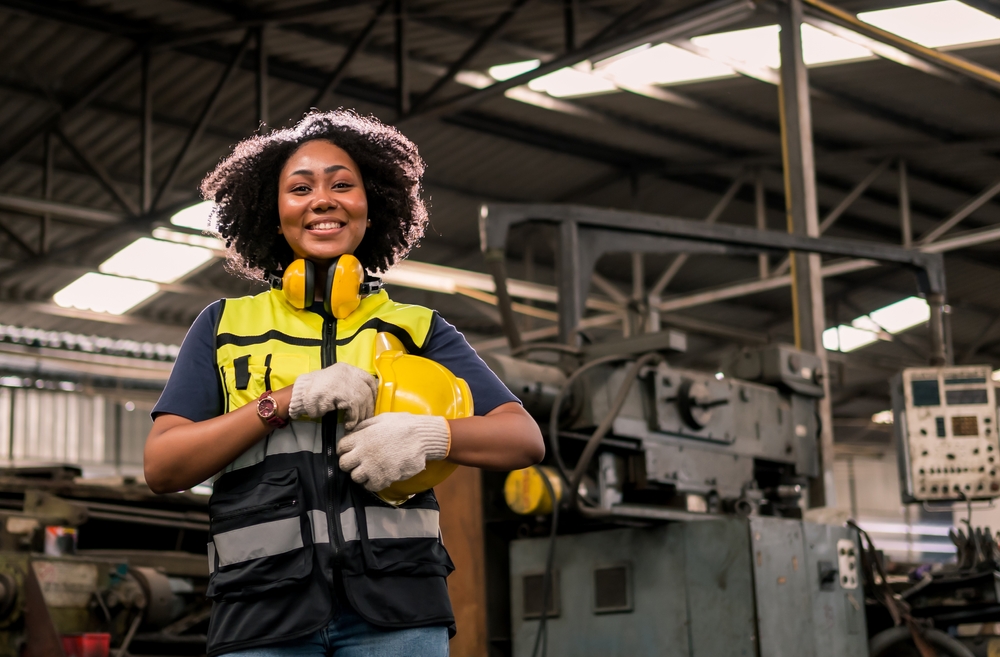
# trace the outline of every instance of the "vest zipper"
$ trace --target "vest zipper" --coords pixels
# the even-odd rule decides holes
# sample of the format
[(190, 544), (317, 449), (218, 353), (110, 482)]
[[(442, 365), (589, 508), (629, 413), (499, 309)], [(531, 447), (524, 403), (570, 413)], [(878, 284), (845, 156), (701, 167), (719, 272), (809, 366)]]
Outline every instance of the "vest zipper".
[[(338, 468), (336, 452), (336, 441), (338, 412), (326, 414), (322, 421), (322, 433), (326, 462), (327, 508), (328, 526), (333, 555), (334, 565), (339, 558), (342, 546), (339, 536), (340, 532), (338, 527), (340, 502), (336, 482)], [(322, 367), (327, 367), (337, 362), (335, 341), (336, 333), (336, 318), (324, 318), (321, 360)]]

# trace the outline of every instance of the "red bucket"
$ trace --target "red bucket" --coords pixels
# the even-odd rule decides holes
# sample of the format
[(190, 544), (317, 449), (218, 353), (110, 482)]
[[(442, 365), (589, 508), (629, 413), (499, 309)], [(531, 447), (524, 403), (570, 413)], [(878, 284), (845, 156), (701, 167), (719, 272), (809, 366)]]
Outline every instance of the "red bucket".
[(110, 634), (106, 633), (83, 633), (85, 634), (63, 635), (62, 640), (63, 647), (66, 657), (108, 657), (110, 645)]

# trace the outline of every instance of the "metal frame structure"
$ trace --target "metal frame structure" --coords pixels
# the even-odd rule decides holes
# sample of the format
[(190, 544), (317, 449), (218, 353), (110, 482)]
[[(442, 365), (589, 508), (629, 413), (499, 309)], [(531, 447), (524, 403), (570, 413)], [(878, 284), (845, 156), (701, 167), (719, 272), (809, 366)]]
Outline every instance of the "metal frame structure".
[[(811, 81), (802, 61), (796, 26), (806, 23), (865, 45), (878, 57), (995, 102), (1000, 74), (988, 66), (911, 43), (861, 23), (856, 17), (821, 0), (779, 0), (758, 5), (739, 0), (692, 3), (673, 13), (664, 13), (661, 3), (637, 0), (615, 11), (581, 0), (511, 0), (477, 23), (431, 13), (415, 0), (325, 0), (266, 11), (236, 2), (181, 0), (177, 5), (206, 13), (199, 27), (181, 29), (153, 19), (67, 0), (54, 6), (20, 0), (0, 0), (0, 11), (87, 29), (108, 40), (110, 56), (74, 91), (49, 90), (0, 76), (0, 88), (49, 100), (49, 110), (0, 144), (0, 175), (19, 161), (41, 161), (45, 182), (38, 196), (0, 189), (0, 210), (36, 217), (41, 231), (28, 237), (0, 221), (0, 235), (20, 253), (1, 269), (8, 276), (53, 266), (87, 267), (90, 249), (128, 231), (139, 235), (194, 198), (188, 191), (196, 159), (210, 137), (233, 142), (241, 136), (212, 120), (245, 71), (255, 76), (247, 99), (262, 124), (277, 116), (274, 99), (282, 85), (294, 85), (303, 92), (301, 110), (341, 98), (376, 108), (407, 131), (445, 125), (598, 163), (614, 170), (599, 185), (629, 179), (638, 196), (639, 179), (677, 182), (722, 196), (702, 222), (706, 228), (716, 224), (735, 200), (753, 202), (755, 226), (766, 227), (766, 212), (783, 212), (791, 221), (792, 237), (816, 238), (836, 225), (932, 255), (1000, 239), (1000, 230), (969, 218), (974, 213), (995, 208), (1000, 182), (986, 184), (918, 162), (927, 147), (981, 153), (998, 148), (998, 139), (964, 131), (947, 122)], [(778, 85), (781, 120), (737, 109), (716, 98), (669, 87), (642, 87), (611, 79), (620, 90), (670, 109), (681, 108), (782, 144), (781, 152), (740, 142), (729, 134), (701, 134), (656, 124), (586, 99), (550, 99), (552, 109), (596, 128), (606, 126), (692, 153), (683, 160), (657, 156), (634, 145), (564, 134), (550, 125), (501, 116), (492, 106), (507, 91), (564, 67), (654, 40), (697, 51), (690, 36), (736, 24), (754, 12), (774, 12), (782, 24), (784, 70), (755, 69), (729, 61), (751, 86)], [(621, 292), (615, 282), (588, 276), (617, 306), (631, 307), (632, 322), (654, 329), (665, 314), (768, 290), (792, 286), (799, 346), (823, 352), (817, 341), (824, 327), (822, 278), (872, 268), (876, 260), (867, 257), (826, 264), (802, 253), (787, 261), (785, 250), (750, 245), (758, 258), (758, 278), (668, 295), (688, 259), (681, 246), (702, 254), (711, 248), (689, 237), (662, 237), (680, 254), (649, 288), (635, 275), (630, 292)], [(125, 177), (83, 139), (73, 122), (88, 111), (109, 113), (139, 125), (135, 179)], [(209, 67), (191, 116), (170, 115), (155, 97), (158, 58), (179, 53)], [(810, 112), (819, 102), (920, 137), (922, 142), (872, 146), (821, 127), (813, 130)], [(454, 79), (489, 55), (492, 47), (516, 57), (541, 59), (540, 68), (478, 90), (461, 90)], [(92, 181), (107, 201), (103, 207), (53, 200), (52, 180), (69, 166)], [(303, 63), (282, 52), (280, 36), (292, 34), (340, 49), (327, 68)], [(511, 27), (538, 6), (550, 7), (564, 38), (549, 41), (514, 35)], [(899, 213), (900, 231), (864, 224), (853, 210), (866, 203)], [(456, 40), (457, 47), (444, 56), (414, 45), (418, 29), (431, 28)], [(0, 299), (50, 311), (84, 316), (8, 286), (0, 289)], [(917, 185), (931, 185), (968, 200), (954, 208), (921, 199)], [(116, 86), (138, 70), (142, 81), (134, 102), (111, 98)], [(321, 23), (325, 15), (350, 9), (359, 19), (342, 31)], [(362, 71), (372, 62), (381, 62), (392, 73), (375, 84)], [(206, 293), (198, 284), (177, 284), (169, 289), (192, 296)], [(632, 248), (632, 270), (639, 273), (651, 259)], [(76, 239), (52, 242), (57, 230), (72, 225)], [(169, 147), (161, 134), (166, 126), (185, 135)], [(900, 183), (891, 193), (878, 183), (895, 173)], [(836, 162), (851, 162), (859, 177), (845, 176)], [(820, 202), (824, 191), (843, 195), (836, 204)], [(948, 231), (965, 224), (980, 229), (957, 236)], [(56, 151), (72, 155), (72, 165), (57, 163)], [(775, 182), (779, 169), (785, 182), (782, 199)], [(739, 332), (735, 327), (713, 327), (717, 335)], [(550, 311), (534, 308), (535, 319), (550, 319)], [(140, 323), (143, 319), (126, 315), (113, 321)], [(928, 217), (943, 218), (935, 227), (924, 229)], [(935, 343), (947, 343), (943, 322)], [(963, 350), (975, 354), (985, 337)], [(729, 254), (749, 245), (730, 244)], [(475, 197), (477, 190), (452, 186)]]

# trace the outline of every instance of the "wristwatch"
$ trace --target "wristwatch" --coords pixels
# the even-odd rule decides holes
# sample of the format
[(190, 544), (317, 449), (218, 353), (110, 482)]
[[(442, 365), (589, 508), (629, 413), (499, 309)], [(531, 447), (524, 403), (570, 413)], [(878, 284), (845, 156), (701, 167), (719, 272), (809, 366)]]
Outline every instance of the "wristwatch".
[(266, 390), (257, 400), (257, 413), (260, 418), (270, 426), (276, 428), (282, 428), (288, 425), (288, 420), (280, 417), (278, 414), (278, 404), (272, 395), (270, 390)]

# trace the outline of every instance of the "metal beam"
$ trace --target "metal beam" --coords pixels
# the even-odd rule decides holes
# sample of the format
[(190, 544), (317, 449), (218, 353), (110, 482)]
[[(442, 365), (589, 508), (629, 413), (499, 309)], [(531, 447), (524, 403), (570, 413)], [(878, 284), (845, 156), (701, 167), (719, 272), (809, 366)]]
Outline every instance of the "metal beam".
[[(659, 304), (659, 309), (663, 312), (672, 312), (783, 288), (791, 285), (791, 275), (786, 275), (762, 280), (753, 280), (726, 285), (706, 290), (702, 290), (666, 299)], [(1000, 241), (1000, 227), (994, 227), (969, 232), (925, 246), (917, 248), (926, 253), (943, 253), (988, 243)], [(823, 278), (867, 270), (881, 266), (879, 262), (869, 259), (851, 259), (825, 265), (822, 269)]]
[(127, 218), (126, 214), (86, 208), (59, 202), (0, 193), (0, 209), (41, 216), (48, 215), (72, 220), (89, 225), (114, 225), (123, 221)]
[[(802, 0), (786, 0), (778, 8), (781, 60), (779, 95), (783, 162), (788, 229), (789, 233), (818, 238), (820, 233), (813, 147), (809, 83), (802, 50)], [(820, 360), (824, 395), (818, 404), (820, 426), (819, 447), (821, 477), (810, 484), (810, 506), (831, 506), (835, 505), (835, 488), (833, 476), (833, 445), (832, 412), (828, 366), (821, 333), (826, 329), (821, 254), (792, 252), (791, 269), (793, 317), (796, 347), (816, 354)]]
[(994, 93), (1000, 92), (1000, 72), (957, 56), (950, 53), (921, 45), (876, 27), (859, 19), (854, 15), (822, 0), (802, 0), (804, 6), (812, 13), (816, 13), (858, 33), (894, 47), (927, 62), (946, 69)]
[(398, 117), (406, 117), (410, 112), (410, 79), (408, 67), (409, 52), (407, 34), (406, 14), (407, 0), (395, 0), (395, 15), (394, 20), (395, 35), (394, 44), (395, 48), (396, 80), (396, 109)]
[(263, 25), (256, 29), (257, 54), (256, 87), (257, 120), (261, 129), (269, 123), (269, 111), (268, 72), (267, 29)]
[(901, 241), (904, 248), (912, 248), (912, 224), (911, 207), (909, 193), (909, 184), (906, 160), (901, 158), (898, 163), (899, 189), (900, 224), (902, 239)]
[(377, 8), (374, 14), (351, 43), (327, 80), (310, 101), (305, 111), (320, 106), (321, 102), (326, 95), (334, 92), (344, 77), (349, 66), (359, 52), (363, 51), (370, 40), (376, 26), (381, 18), (393, 4), (395, 0), (383, 0), (382, 4)]
[[(52, 132), (47, 132), (44, 139), (44, 153), (42, 187), (42, 193), (44, 201), (51, 201), (55, 185), (55, 151), (56, 141)], [(42, 215), (38, 243), (38, 253), (45, 254), (48, 250), (50, 239), (52, 216), (49, 212)]]
[(124, 209), (131, 215), (139, 215), (139, 209), (133, 200), (127, 196), (114, 180), (110, 176), (104, 167), (87, 153), (58, 126), (54, 131), (62, 142), (78, 161), (97, 179), (108, 194)]
[(34, 248), (25, 241), (17, 232), (10, 228), (4, 223), (0, 221), (0, 233), (4, 234), (11, 241), (22, 250), (30, 257), (38, 255)]
[(87, 90), (65, 105), (52, 111), (9, 141), (4, 152), (0, 157), (0, 170), (21, 155), (36, 138), (53, 129), (62, 121), (85, 107), (108, 88), (138, 55), (138, 49), (132, 49), (116, 60), (98, 74), (83, 88)]
[[(754, 192), (755, 224), (758, 230), (767, 230), (766, 203), (765, 192), (763, 182), (763, 168), (758, 168), (755, 173), (754, 182)], [(770, 265), (769, 260), (769, 256), (764, 253), (758, 254), (758, 270), (760, 279), (764, 279), (768, 278), (770, 274), (769, 269)]]
[(964, 204), (950, 216), (920, 238), (919, 244), (930, 244), (988, 202), (1000, 192), (1000, 180), (997, 180), (978, 195)]
[(570, 53), (577, 49), (577, 28), (579, 9), (579, 5), (578, 0), (562, 0), (563, 5), (564, 31), (565, 52)]
[(244, 58), (253, 36), (252, 31), (248, 30), (239, 46), (210, 95), (195, 125), (188, 135), (178, 154), (175, 158), (167, 175), (160, 187), (153, 203), (153, 209), (159, 208), (166, 195), (169, 193), (182, 164), (192, 146), (202, 135), (227, 83), (232, 77), (235, 71)]
[(152, 63), (152, 53), (148, 51), (143, 51), (140, 90), (141, 97), (140, 104), (140, 203), (142, 213), (147, 213), (152, 209), (153, 195), (153, 91), (151, 67)]
[[(880, 163), (841, 200), (821, 221), (819, 227), (819, 234), (825, 233), (843, 214), (871, 185), (891, 164), (891, 158), (886, 158)], [(790, 266), (790, 259), (788, 258), (774, 268), (773, 273), (778, 276), (787, 272)]]
[[(704, 222), (709, 225), (714, 224), (730, 204), (745, 182), (746, 174), (742, 170), (723, 195), (705, 218)], [(651, 288), (650, 297), (658, 299), (669, 284), (684, 265), (690, 255), (683, 253), (676, 257)]]
[(587, 46), (594, 45), (618, 34), (622, 31), (629, 29), (645, 16), (651, 9), (662, 4), (662, 0), (639, 0), (632, 8), (607, 22), (605, 26), (584, 43)]
[(526, 84), (537, 78), (588, 59), (619, 53), (651, 41), (660, 41), (729, 24), (753, 13), (753, 3), (745, 0), (717, 0), (706, 5), (662, 19), (648, 23), (632, 33), (615, 37), (603, 43), (588, 45), (544, 63), (534, 70), (503, 81), (499, 81), (483, 89), (474, 91), (429, 107), (414, 115), (428, 118), (444, 116), (473, 106), (487, 99), (503, 93), (509, 89)]
[(514, 0), (512, 4), (488, 27), (482, 33), (448, 69), (413, 105), (410, 111), (416, 111), (427, 104), (436, 94), (474, 59), (500, 32), (529, 0)]

